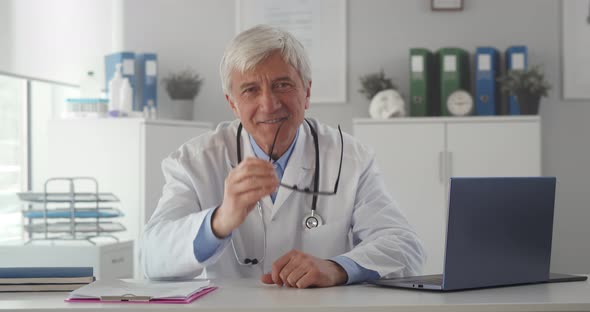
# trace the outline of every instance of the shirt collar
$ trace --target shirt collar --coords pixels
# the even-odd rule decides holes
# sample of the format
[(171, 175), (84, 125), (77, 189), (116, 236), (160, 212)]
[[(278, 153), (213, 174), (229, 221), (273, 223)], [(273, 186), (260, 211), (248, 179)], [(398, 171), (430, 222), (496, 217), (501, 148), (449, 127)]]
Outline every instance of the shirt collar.
[[(299, 134), (299, 128), (298, 128), (295, 136), (292, 143), (288, 149), (274, 164), (278, 164), (283, 171), (285, 169), (289, 159), (292, 153)], [(252, 147), (254, 153), (257, 158), (267, 160), (270, 158), (258, 145), (250, 134), (247, 134)]]

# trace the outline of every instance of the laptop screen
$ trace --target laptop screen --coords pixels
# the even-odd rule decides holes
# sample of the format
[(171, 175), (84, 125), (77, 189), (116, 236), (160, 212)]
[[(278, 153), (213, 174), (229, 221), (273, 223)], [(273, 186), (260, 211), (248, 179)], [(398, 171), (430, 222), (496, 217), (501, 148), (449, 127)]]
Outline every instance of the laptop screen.
[(451, 178), (449, 198), (449, 206), (447, 236), (444, 269), (444, 289), (457, 289), (516, 284), (545, 281), (549, 276), (556, 181), (555, 177), (492, 177), (490, 178)]

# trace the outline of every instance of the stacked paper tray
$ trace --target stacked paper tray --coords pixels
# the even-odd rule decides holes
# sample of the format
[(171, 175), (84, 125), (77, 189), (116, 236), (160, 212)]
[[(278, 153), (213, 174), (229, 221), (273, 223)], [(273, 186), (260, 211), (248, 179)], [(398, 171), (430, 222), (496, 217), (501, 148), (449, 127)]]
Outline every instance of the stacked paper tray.
[(100, 208), (75, 208), (72, 216), (72, 209), (68, 208), (64, 208), (47, 210), (31, 210), (23, 211), (23, 217), (31, 219), (41, 219), (46, 217), (51, 219), (60, 218), (111, 218), (120, 217), (124, 215), (120, 210), (113, 208), (102, 207)]
[(57, 222), (53, 223), (47, 223), (49, 224), (42, 223), (25, 225), (25, 230), (35, 233), (70, 233), (72, 230), (73, 225), (75, 233), (93, 233), (95, 232), (108, 233), (124, 231), (125, 227), (121, 224), (117, 222), (77, 222), (73, 223), (69, 222)]
[(111, 193), (98, 193), (98, 197), (96, 193), (54, 193), (32, 192), (22, 192), (17, 194), (21, 200), (29, 202), (43, 203), (44, 202), (112, 202), (118, 202), (119, 198)]

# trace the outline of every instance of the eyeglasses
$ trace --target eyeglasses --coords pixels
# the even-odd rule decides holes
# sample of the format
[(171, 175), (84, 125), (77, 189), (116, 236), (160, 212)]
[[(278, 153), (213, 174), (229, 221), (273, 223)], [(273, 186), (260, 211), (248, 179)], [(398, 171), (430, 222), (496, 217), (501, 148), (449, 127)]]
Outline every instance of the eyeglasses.
[[(340, 156), (340, 160), (337, 179), (336, 180), (333, 191), (314, 191), (310, 189), (310, 187), (301, 188), (296, 185), (291, 186), (280, 182), (279, 186), (298, 192), (307, 194), (316, 195), (327, 195), (325, 196), (336, 195), (340, 178), (343, 158), (343, 137), (340, 125), (338, 125), (339, 134), (341, 143)], [(319, 172), (319, 146), (317, 134), (310, 124), (310, 128), (314, 139), (316, 161), (316, 165), (315, 178), (317, 184)], [(269, 157), (268, 161), (274, 164), (277, 161), (273, 161), (272, 156), (277, 138), (280, 130), (283, 124), (282, 122), (277, 129), (271, 147), (269, 154), (268, 152)]]

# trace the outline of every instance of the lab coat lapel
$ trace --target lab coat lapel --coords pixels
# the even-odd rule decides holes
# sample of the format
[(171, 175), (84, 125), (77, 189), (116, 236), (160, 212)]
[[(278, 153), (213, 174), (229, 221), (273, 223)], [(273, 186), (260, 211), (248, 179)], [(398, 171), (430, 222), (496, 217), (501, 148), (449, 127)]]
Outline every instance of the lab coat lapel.
[[(315, 166), (313, 137), (309, 131), (309, 128), (305, 122), (299, 127), (299, 135), (296, 144), (290, 157), (284, 172), (283, 177), (281, 182), (291, 186), (296, 185), (303, 188), (311, 186)], [(284, 205), (286, 201), (295, 191), (280, 186), (279, 188), (272, 212), (272, 218), (276, 215), (280, 208)]]

